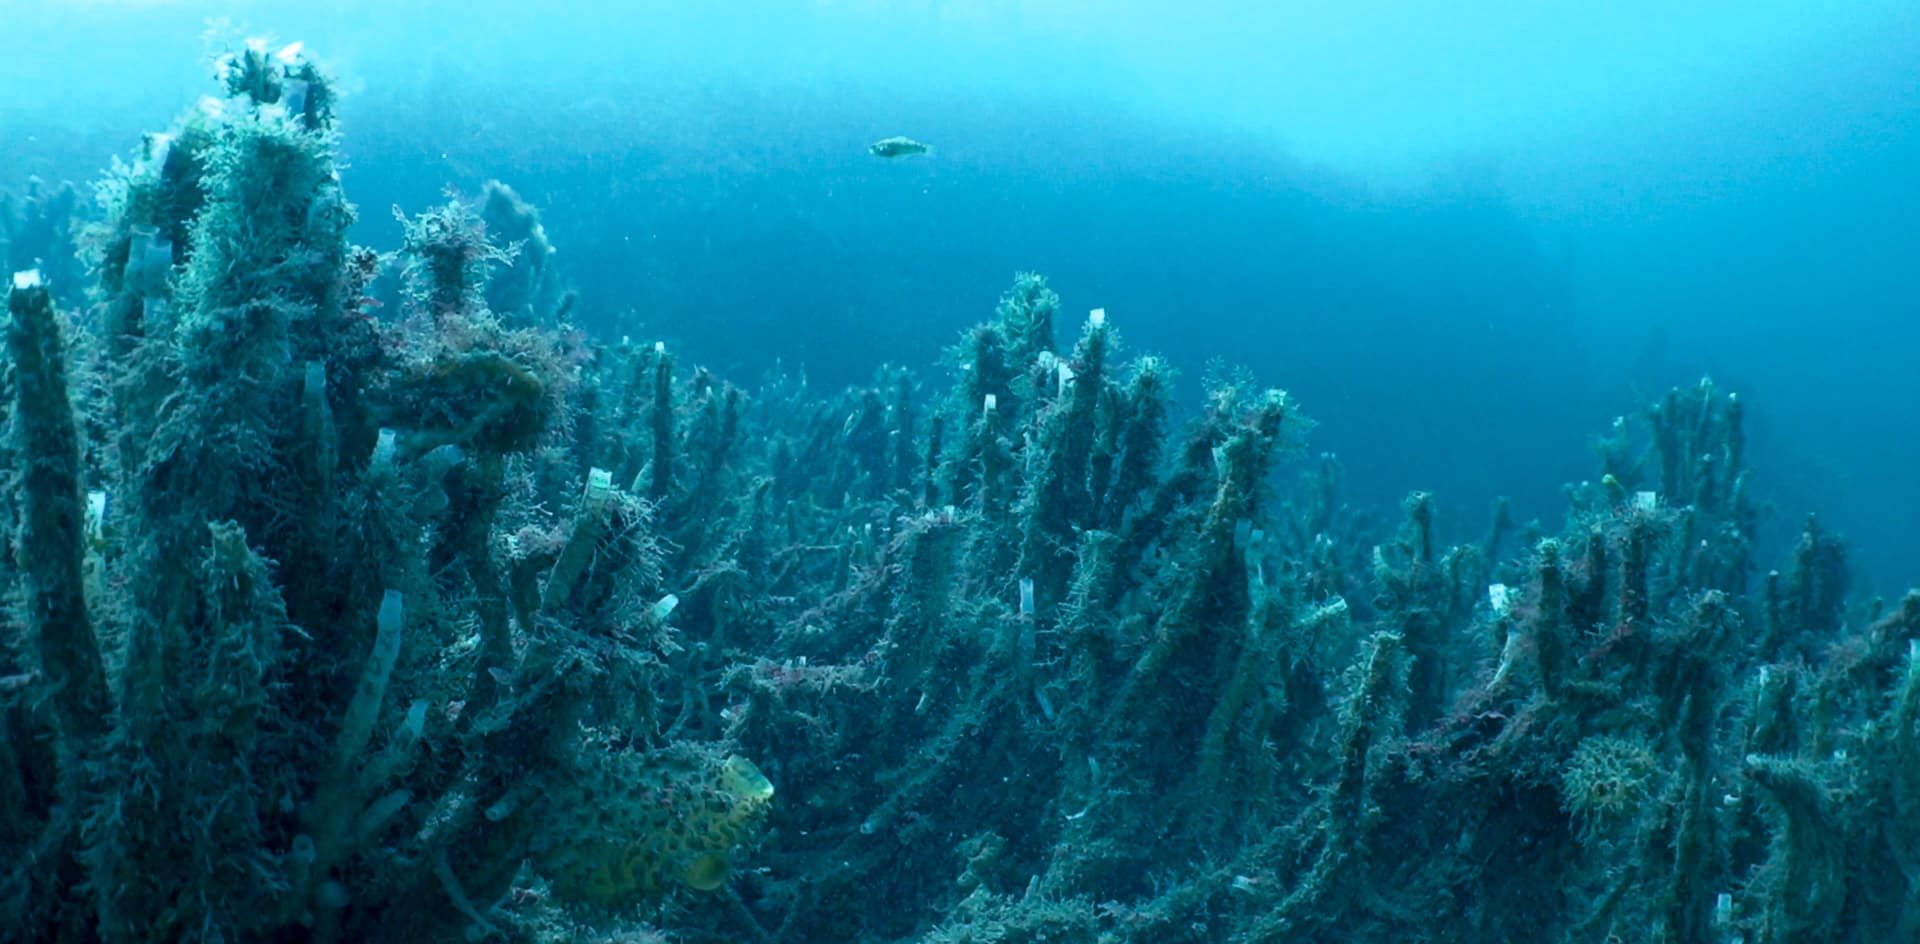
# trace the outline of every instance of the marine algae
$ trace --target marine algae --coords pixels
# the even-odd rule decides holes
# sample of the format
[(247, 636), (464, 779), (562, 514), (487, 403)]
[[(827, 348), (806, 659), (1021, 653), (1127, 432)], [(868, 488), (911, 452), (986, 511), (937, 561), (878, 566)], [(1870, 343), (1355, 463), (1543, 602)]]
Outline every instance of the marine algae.
[(948, 387), (893, 365), (851, 390), (823, 393), (793, 374), (741, 389), (653, 341), (583, 339), (538, 216), (504, 184), (409, 217), (397, 255), (348, 244), (328, 78), (300, 48), (253, 44), (224, 60), (228, 99), (194, 109), (110, 176), (90, 239), (98, 283), (86, 309), (56, 246), (69, 208), (43, 188), (6, 231), (44, 268), (11, 280), (0, 458), (9, 469), (0, 519), (15, 552), (0, 663), (0, 940), (562, 941), (1139, 942), (1664, 941), (1859, 944), (1920, 936), (1920, 910), (1904, 877), (1920, 867), (1920, 592), (1888, 603), (1857, 598), (1840, 538), (1810, 519), (1781, 567), (1764, 574), (1742, 399), (1708, 381), (1679, 388), (1607, 429), (1593, 481), (1570, 486), (1563, 523), (1515, 525), (1499, 505), (1487, 536), (1449, 545), (1435, 495), (1416, 491), (1387, 525), (1344, 500), (1340, 459), (1304, 452), (1311, 423), (1293, 397), (1227, 374), (1183, 417), (1171, 364), (1129, 352), (1104, 308), (1061, 345), (1062, 299), (1025, 272), (956, 347)]

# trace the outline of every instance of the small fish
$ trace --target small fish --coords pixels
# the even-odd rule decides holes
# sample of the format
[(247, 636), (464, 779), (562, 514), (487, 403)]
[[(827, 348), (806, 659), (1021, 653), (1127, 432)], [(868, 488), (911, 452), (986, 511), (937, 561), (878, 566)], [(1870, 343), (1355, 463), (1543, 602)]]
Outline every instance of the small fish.
[(884, 158), (892, 158), (911, 155), (928, 154), (932, 151), (931, 146), (904, 136), (895, 136), (883, 139), (872, 144), (869, 149), (871, 154)]

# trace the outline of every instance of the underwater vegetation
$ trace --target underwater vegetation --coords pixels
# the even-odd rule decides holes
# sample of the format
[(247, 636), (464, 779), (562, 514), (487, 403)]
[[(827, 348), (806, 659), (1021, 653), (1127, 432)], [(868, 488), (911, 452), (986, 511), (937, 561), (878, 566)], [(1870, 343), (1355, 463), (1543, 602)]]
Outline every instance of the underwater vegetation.
[(355, 211), (338, 181), (331, 80), (298, 48), (247, 47), (223, 61), (224, 95), (195, 107), (102, 182), (85, 276), (72, 260), (74, 199), (39, 187), (10, 209), (0, 524), (9, 540), (0, 676), (0, 940), (53, 941), (1399, 942), (1882, 942), (1920, 938), (1920, 593), (1890, 604), (1853, 597), (1843, 545), (1811, 519), (1777, 571), (1758, 563), (1741, 399), (1706, 380), (1614, 422), (1559, 527), (1515, 524), (1499, 507), (1483, 540), (1449, 547), (1433, 531), (1435, 496), (1413, 493), (1387, 526), (1342, 503), (1339, 460), (1305, 452), (1312, 422), (1287, 393), (1222, 376), (1182, 424), (1164, 360), (1127, 355), (1105, 311), (1070, 317), (1041, 276), (1020, 274), (988, 320), (961, 335), (945, 379), (887, 366), (856, 390), (818, 391), (794, 373), (742, 388), (653, 343), (591, 338), (576, 328), (546, 229), (506, 184), (404, 217), (404, 244), (388, 254), (348, 242)]

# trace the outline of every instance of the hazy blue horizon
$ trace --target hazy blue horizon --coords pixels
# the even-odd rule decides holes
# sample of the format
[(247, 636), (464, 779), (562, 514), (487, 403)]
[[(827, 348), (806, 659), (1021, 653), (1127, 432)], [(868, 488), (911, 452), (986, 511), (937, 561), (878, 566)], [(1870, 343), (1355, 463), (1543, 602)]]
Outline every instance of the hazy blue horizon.
[[(588, 317), (607, 327), (630, 306), (649, 329), (748, 379), (778, 356), (807, 363), (824, 382), (858, 382), (883, 360), (927, 365), (1021, 267), (1048, 272), (1074, 312), (1106, 305), (1134, 349), (1168, 353), (1194, 368), (1217, 357), (1294, 391), (1321, 424), (1312, 445), (1346, 457), (1356, 499), (1379, 503), (1414, 487), (1435, 489), (1457, 531), (1476, 532), (1493, 494), (1514, 494), (1523, 514), (1555, 520), (1559, 485), (1594, 468), (1586, 444), (1611, 415), (1708, 372), (1749, 398), (1760, 491), (1793, 517), (1816, 509), (1854, 538), (1870, 585), (1889, 593), (1919, 578), (1920, 377), (1910, 363), (1920, 324), (1920, 8), (1910, 2), (1657, 4), (1187, 2), (1176, 16), (1146, 2), (746, 3), (723, 16), (682, 4), (560, 5), (0, 0), (13, 55), (0, 65), (0, 191), (34, 174), (83, 182), (209, 89), (203, 53), (256, 33), (305, 43), (343, 78), (348, 185), (372, 242), (391, 247), (390, 203), (419, 210), (450, 185), (470, 194), (488, 176), (508, 180), (542, 206)], [(932, 159), (884, 164), (863, 154), (867, 140), (896, 132), (932, 141)]]

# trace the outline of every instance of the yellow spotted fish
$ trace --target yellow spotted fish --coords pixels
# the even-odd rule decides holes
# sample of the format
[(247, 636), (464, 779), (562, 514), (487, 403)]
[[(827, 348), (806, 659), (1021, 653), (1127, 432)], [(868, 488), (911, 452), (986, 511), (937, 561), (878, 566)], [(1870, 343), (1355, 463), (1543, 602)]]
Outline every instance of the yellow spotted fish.
[(672, 748), (656, 752), (629, 751), (602, 757), (556, 797), (560, 808), (577, 814), (565, 818), (576, 824), (569, 833), (547, 834), (535, 849), (538, 866), (559, 897), (621, 909), (661, 896), (675, 884), (706, 893), (723, 887), (730, 876), (734, 849), (749, 839), (771, 803), (775, 788), (750, 761), (736, 755), (723, 757), (693, 748)]

